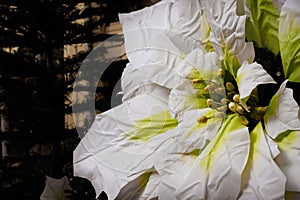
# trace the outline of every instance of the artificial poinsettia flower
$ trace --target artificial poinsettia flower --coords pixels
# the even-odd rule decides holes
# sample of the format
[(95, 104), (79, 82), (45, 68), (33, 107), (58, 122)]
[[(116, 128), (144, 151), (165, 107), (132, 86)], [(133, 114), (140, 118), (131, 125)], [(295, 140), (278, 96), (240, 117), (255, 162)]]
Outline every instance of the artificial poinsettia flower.
[[(246, 20), (254, 16), (255, 12), (247, 13), (252, 7), (242, 1), (228, 0), (201, 1), (165, 0), (151, 7), (127, 14), (119, 15), (125, 36), (126, 52), (130, 62), (125, 69), (122, 76), (123, 104), (97, 116), (94, 123), (87, 134), (80, 143), (74, 153), (74, 174), (90, 179), (98, 195), (104, 190), (110, 199), (271, 199), (283, 199), (286, 193), (290, 196), (295, 192), (300, 192), (300, 183), (295, 176), (295, 170), (300, 167), (299, 156), (299, 139), (300, 123), (298, 114), (299, 107), (293, 97), (293, 91), (286, 87), (287, 81), (277, 84), (261, 65), (255, 62), (253, 43), (245, 41), (245, 32)], [(265, 84), (281, 85), (266, 105), (258, 93), (259, 86)], [(283, 4), (279, 4), (281, 9), (280, 22), (296, 11), (288, 11), (294, 0), (288, 0)], [(289, 70), (293, 70), (298, 62), (290, 60)], [(292, 74), (285, 77), (295, 80)], [(291, 27), (296, 29), (296, 25), (292, 23)]]

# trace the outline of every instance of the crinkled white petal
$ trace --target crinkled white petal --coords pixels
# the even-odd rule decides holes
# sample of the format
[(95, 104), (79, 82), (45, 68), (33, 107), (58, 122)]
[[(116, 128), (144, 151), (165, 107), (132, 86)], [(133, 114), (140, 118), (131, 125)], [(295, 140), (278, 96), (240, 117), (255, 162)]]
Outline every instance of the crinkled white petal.
[(176, 117), (179, 121), (182, 121), (182, 117), (185, 111), (207, 107), (206, 102), (206, 98), (207, 97), (198, 95), (198, 91), (194, 88), (191, 86), (190, 81), (186, 80), (187, 81), (182, 81), (180, 85), (179, 85), (175, 88), (171, 90), (169, 98), (169, 110), (172, 116), (172, 117)]
[(298, 115), (299, 111), (299, 107), (293, 97), (293, 90), (288, 88), (286, 88), (287, 81), (285, 81), (280, 87), (276, 94), (274, 95), (269, 104), (268, 109), (264, 117), (265, 127), (267, 132), (273, 139), (277, 137), (279, 134), (284, 132), (288, 130), (300, 130), (300, 120)]
[(241, 177), (242, 172), (247, 162), (249, 150), (249, 133), (247, 128), (240, 123), (237, 115), (231, 115), (226, 119), (218, 133), (202, 152), (185, 179), (176, 190), (177, 199), (236, 199), (240, 191)]
[(138, 95), (143, 94), (151, 94), (151, 95), (156, 97), (163, 101), (168, 101), (168, 97), (170, 92), (170, 90), (162, 86), (156, 84), (150, 81), (146, 77), (144, 74), (129, 63), (124, 70), (121, 79), (121, 83), (123, 95), (122, 102), (126, 101)]
[[(210, 120), (206, 123), (198, 127), (197, 117), (204, 115), (206, 115), (209, 117), (214, 117), (214, 115), (217, 111), (207, 108), (208, 109), (195, 110), (189, 111), (185, 113), (184, 119), (176, 129), (172, 133), (174, 137), (172, 139), (173, 141), (165, 148), (161, 151), (155, 153), (154, 168), (159, 173), (159, 178), (155, 183), (156, 185), (159, 180), (159, 186), (154, 188), (158, 191), (158, 197), (161, 199), (176, 199), (175, 192), (184, 179), (184, 178), (192, 168), (193, 164), (197, 159), (198, 153), (207, 146), (207, 145), (217, 132), (221, 124), (222, 120), (221, 118), (214, 118)], [(193, 152), (194, 149), (197, 152)]]
[[(223, 119), (224, 118), (217, 116), (219, 112), (213, 109), (208, 108), (202, 109), (193, 110), (185, 112), (182, 120), (179, 124), (176, 130), (177, 134), (179, 134), (179, 137), (176, 142), (172, 147), (173, 152), (186, 154), (191, 152), (194, 150), (200, 150), (204, 148), (213, 138), (216, 134), (222, 123)], [(206, 116), (208, 119), (206, 123), (197, 123), (197, 119), (202, 116)]]
[(131, 181), (123, 187), (118, 195), (115, 199), (116, 200), (130, 199), (131, 200), (142, 200), (151, 199), (155, 197), (157, 197), (158, 189), (160, 178), (157, 173), (157, 172), (153, 171), (153, 172), (149, 171), (144, 173), (137, 178), (132, 181)]
[(245, 42), (245, 24), (246, 16), (238, 16), (236, 13), (236, 0), (204, 0), (206, 1), (201, 1), (201, 3), (205, 9), (206, 13), (211, 29), (211, 41), (216, 52), (221, 56), (225, 56), (225, 52), (231, 53), (237, 57), (240, 64), (241, 64), (246, 60), (252, 62), (254, 58), (254, 50), (252, 44)]
[(272, 158), (275, 159), (280, 153), (279, 148), (278, 150), (278, 146), (269, 135), (266, 134), (265, 137), (266, 137), (266, 141), (268, 144)]
[(207, 20), (206, 16), (200, 4), (200, 1), (189, 1), (179, 0), (177, 9), (179, 18), (178, 22), (175, 27), (177, 31), (181, 33), (187, 40), (185, 41), (189, 41), (190, 39), (194, 40), (194, 44), (203, 50), (207, 51), (211, 50), (212, 46), (210, 42), (210, 27)]
[(243, 173), (243, 182), (239, 199), (243, 200), (254, 199), (284, 199), (286, 178), (274, 161), (270, 152), (270, 150), (264, 134), (261, 122), (255, 128), (250, 134), (250, 148), (249, 159), (246, 167)]
[(187, 69), (194, 68), (199, 71), (203, 79), (207, 82), (208, 82), (214, 79), (217, 79), (217, 73), (218, 71), (221, 67), (221, 63), (219, 59), (217, 54), (214, 52), (205, 53), (200, 49), (195, 49), (187, 55), (184, 59), (180, 64), (179, 68), (182, 72), (185, 77), (189, 76), (189, 72), (187, 73), (183, 73), (187, 71)]
[[(187, 55), (184, 59), (179, 65), (178, 72), (182, 77), (181, 81), (178, 82), (176, 86), (171, 91), (169, 98), (169, 110), (172, 115), (181, 118), (184, 111), (195, 109), (203, 108), (207, 107), (206, 99), (209, 97), (200, 94), (200, 88), (195, 87), (192, 82), (191, 77), (196, 76), (192, 73), (198, 72), (201, 77), (197, 77), (204, 81), (207, 85), (211, 83), (212, 80), (218, 80), (217, 72), (221, 64), (216, 53), (212, 52), (208, 53), (203, 53), (202, 49), (196, 49)], [(222, 84), (220, 87), (224, 87)]]
[(121, 14), (120, 18), (125, 38), (125, 46), (127, 55), (129, 60), (134, 67), (141, 70), (147, 78), (155, 83), (171, 88), (176, 84), (178, 74), (175, 68), (178, 62), (180, 62), (184, 56), (194, 48), (196, 47), (192, 39), (187, 40), (181, 33), (176, 31), (173, 27), (178, 20), (177, 3), (173, 2), (164, 2), (145, 8), (139, 11), (132, 12), (128, 14)]
[[(79, 144), (74, 152), (74, 174), (78, 176), (84, 177), (91, 181), (98, 195), (104, 190), (110, 199), (114, 199), (125, 185), (141, 176), (146, 171), (150, 171), (153, 165), (153, 160), (154, 152), (158, 152), (165, 147), (168, 143), (172, 142), (172, 137), (164, 126), (169, 123), (168, 116), (165, 116), (167, 105), (162, 101), (152, 96), (146, 94), (137, 96), (115, 108), (102, 114), (97, 116), (92, 126), (89, 131)], [(144, 135), (145, 129), (152, 133), (153, 137)], [(158, 113), (162, 115), (157, 120), (154, 116)], [(139, 124), (141, 119), (148, 119), (141, 125)]]
[(177, 153), (175, 153), (171, 151), (163, 151), (165, 152), (158, 155), (156, 160), (155, 161), (155, 168), (158, 172), (160, 175), (160, 182), (158, 191), (158, 195), (159, 199), (177, 200), (175, 199), (177, 199), (175, 195), (176, 188), (181, 184), (188, 171), (192, 168), (193, 164), (197, 157), (198, 156), (192, 155), (188, 155)]
[(147, 183), (146, 187), (143, 192), (140, 198), (140, 200), (152, 200), (158, 196), (158, 192), (160, 181), (161, 179), (159, 174), (155, 171), (153, 172), (152, 172)]
[[(125, 41), (126, 53), (131, 64), (142, 72), (148, 80), (171, 89), (175, 87), (180, 80), (181, 75), (178, 64), (185, 58), (185, 56), (198, 47), (205, 51), (208, 42), (206, 38), (208, 25), (204, 18), (202, 10), (197, 11), (198, 3), (194, 1), (187, 2), (183, 1), (176, 1), (174, 2), (165, 2), (134, 12), (127, 14), (120, 14), (120, 20), (124, 31)], [(179, 6), (184, 4), (186, 6), (195, 8), (187, 16)], [(187, 32), (186, 29), (193, 27), (193, 32)], [(203, 38), (199, 40), (198, 36), (203, 33), (204, 34)], [(197, 16), (203, 16), (199, 20)], [(199, 27), (199, 23), (204, 25)]]
[(240, 102), (246, 109), (247, 107), (246, 103), (248, 99), (254, 88), (256, 88), (259, 84), (276, 83), (270, 75), (265, 71), (261, 65), (255, 62), (250, 64), (246, 61), (245, 61), (239, 69), (237, 73), (237, 77), (236, 79), (239, 90), (240, 96)]
[(290, 131), (292, 132), (284, 133), (281, 139), (276, 140), (277, 145), (278, 144), (280, 152), (279, 156), (276, 158), (276, 162), (279, 167), (283, 172), (287, 178), (286, 189), (288, 191), (300, 192), (300, 183), (298, 175), (300, 167), (300, 131)]

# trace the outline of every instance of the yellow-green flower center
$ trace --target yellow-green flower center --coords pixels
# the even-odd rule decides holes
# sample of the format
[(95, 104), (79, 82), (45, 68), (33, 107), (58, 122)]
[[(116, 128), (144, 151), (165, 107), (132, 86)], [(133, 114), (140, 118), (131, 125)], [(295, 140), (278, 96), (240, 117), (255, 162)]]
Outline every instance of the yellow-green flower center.
[[(249, 127), (253, 126), (263, 119), (264, 115), (267, 110), (267, 106), (260, 106), (258, 95), (256, 90), (251, 94), (247, 102), (247, 107), (243, 107), (243, 106), (240, 102), (240, 97), (234, 80), (223, 83), (224, 75), (225, 74), (224, 70), (220, 69), (217, 73), (219, 80), (211, 80), (211, 81), (199, 79), (193, 79), (191, 83), (198, 84), (203, 84), (208, 83), (200, 92), (200, 93), (209, 95), (206, 101), (207, 107), (214, 109), (216, 109), (221, 117), (232, 114), (237, 113), (240, 117), (240, 123)], [(198, 123), (206, 123), (211, 117), (204, 116), (200, 116), (197, 120)]]

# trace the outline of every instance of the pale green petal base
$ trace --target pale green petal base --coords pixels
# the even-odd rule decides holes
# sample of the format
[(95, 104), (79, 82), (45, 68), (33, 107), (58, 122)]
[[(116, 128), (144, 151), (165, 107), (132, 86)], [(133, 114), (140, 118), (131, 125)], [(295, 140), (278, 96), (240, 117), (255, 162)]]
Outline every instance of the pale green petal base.
[(225, 121), (215, 137), (213, 139), (201, 153), (198, 158), (191, 171), (187, 175), (184, 181), (176, 191), (178, 199), (236, 199), (240, 191), (241, 175), (247, 162), (249, 150), (249, 133), (247, 128), (240, 123), (237, 115), (230, 115)]
[(272, 156), (267, 142), (265, 136), (261, 123), (260, 122), (250, 134), (250, 150), (248, 162), (246, 167), (243, 173), (243, 179), (241, 191), (241, 196), (240, 194), (239, 199), (243, 200), (278, 199), (284, 199), (286, 178), (274, 161)]
[(277, 137), (279, 134), (284, 132), (288, 130), (300, 130), (300, 121), (298, 113), (299, 113), (299, 107), (293, 97), (293, 90), (286, 88), (287, 81), (285, 81), (281, 86), (278, 91), (273, 97), (270, 102), (268, 109), (264, 117), (265, 127), (267, 132), (273, 139)]
[(285, 133), (282, 133), (284, 134), (277, 136), (279, 137), (275, 140), (278, 145), (280, 152), (279, 156), (276, 158), (276, 162), (279, 167), (283, 172), (287, 178), (286, 190), (289, 191), (300, 192), (300, 183), (299, 178), (297, 175), (299, 174), (300, 164), (300, 131), (289, 131)]

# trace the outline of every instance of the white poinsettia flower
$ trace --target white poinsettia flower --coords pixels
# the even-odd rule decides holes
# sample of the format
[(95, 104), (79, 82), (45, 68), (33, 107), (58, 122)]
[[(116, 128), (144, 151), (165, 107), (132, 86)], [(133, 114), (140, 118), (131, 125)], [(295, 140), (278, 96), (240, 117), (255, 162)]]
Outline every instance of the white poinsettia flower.
[[(98, 196), (103, 191), (107, 193), (109, 199), (187, 199), (191, 200), (206, 199), (281, 199), (300, 193), (300, 183), (295, 174), (300, 165), (300, 133), (299, 107), (293, 96), (293, 90), (287, 88), (287, 81), (277, 84), (260, 63), (253, 62), (255, 57), (253, 44), (245, 41), (255, 41), (261, 46), (268, 48), (276, 54), (280, 51), (286, 76), (290, 81), (300, 82), (298, 75), (294, 75), (299, 68), (298, 56), (300, 44), (296, 36), (299, 31), (300, 13), (293, 8), (299, 4), (296, 0), (278, 1), (261, 0), (255, 3), (247, 0), (197, 0), (193, 1), (175, 0), (164, 0), (150, 7), (127, 14), (121, 14), (120, 19), (125, 36), (126, 52), (130, 62), (126, 67), (122, 76), (123, 104), (97, 116), (94, 123), (74, 152), (74, 174), (91, 180)], [(266, 84), (278, 85), (278, 91), (268, 101), (260, 94), (259, 87)], [(265, 4), (272, 5), (266, 14), (261, 14)], [(294, 54), (287, 59), (287, 45)], [(269, 23), (259, 23), (266, 20), (276, 20)], [(266, 33), (262, 35), (261, 28), (267, 28)], [(249, 33), (249, 27), (253, 27), (254, 33)], [(270, 43), (276, 37), (275, 44)], [(292, 31), (289, 35), (285, 30)]]

